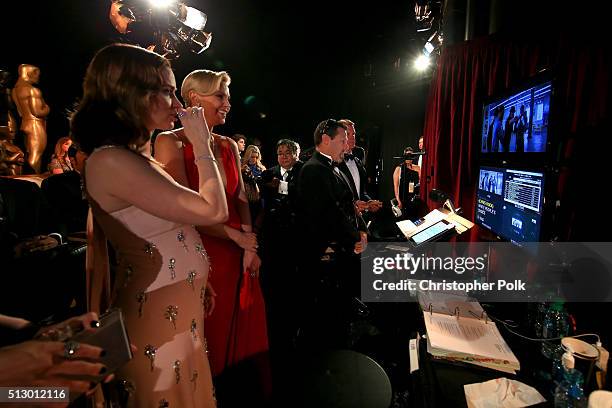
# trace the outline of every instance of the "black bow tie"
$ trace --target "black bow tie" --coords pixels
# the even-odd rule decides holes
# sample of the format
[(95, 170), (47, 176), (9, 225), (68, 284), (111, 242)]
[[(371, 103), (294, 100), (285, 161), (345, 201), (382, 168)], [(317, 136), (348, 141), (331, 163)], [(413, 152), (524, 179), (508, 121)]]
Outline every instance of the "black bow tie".
[(347, 160), (354, 160), (354, 156), (355, 157), (352, 153), (345, 153), (344, 155), (344, 159)]

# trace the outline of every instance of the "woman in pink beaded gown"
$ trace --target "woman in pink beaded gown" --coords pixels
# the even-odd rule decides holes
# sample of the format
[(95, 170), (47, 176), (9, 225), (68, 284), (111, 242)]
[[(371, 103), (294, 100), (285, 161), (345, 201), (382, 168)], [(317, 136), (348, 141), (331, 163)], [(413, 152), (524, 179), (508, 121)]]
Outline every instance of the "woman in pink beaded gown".
[[(85, 184), (93, 216), (91, 223), (94, 238), (88, 252), (88, 264), (88, 302), (92, 310), (104, 310), (108, 307), (122, 308), (130, 340), (139, 348), (133, 359), (115, 374), (129, 396), (127, 407), (175, 407), (186, 408), (215, 407), (215, 402), (203, 331), (204, 307), (209, 266), (199, 235), (192, 225), (208, 225), (222, 222), (228, 217), (222, 182), (208, 142), (210, 136), (201, 108), (184, 110), (175, 96), (175, 80), (168, 61), (160, 55), (134, 46), (116, 44), (104, 48), (95, 55), (86, 72), (83, 98), (71, 120), (72, 135), (89, 156), (85, 171)], [(176, 183), (150, 155), (150, 136), (155, 129), (171, 130), (178, 115), (184, 125), (185, 133), (203, 159), (197, 163), (200, 183), (195, 192)], [(107, 238), (116, 253), (112, 285), (107, 268), (108, 260), (103, 254)]]

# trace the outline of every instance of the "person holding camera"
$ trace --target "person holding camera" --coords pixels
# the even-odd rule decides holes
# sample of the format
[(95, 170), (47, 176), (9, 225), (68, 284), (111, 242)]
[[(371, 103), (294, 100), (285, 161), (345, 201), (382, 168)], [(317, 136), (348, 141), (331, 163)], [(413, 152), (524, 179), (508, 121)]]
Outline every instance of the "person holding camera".
[(414, 157), (412, 147), (405, 147), (403, 155), (403, 162), (394, 169), (393, 180), (395, 199), (397, 200), (399, 208), (406, 208), (408, 204), (416, 195), (418, 193), (420, 174), (421, 168), (417, 165), (413, 164)]

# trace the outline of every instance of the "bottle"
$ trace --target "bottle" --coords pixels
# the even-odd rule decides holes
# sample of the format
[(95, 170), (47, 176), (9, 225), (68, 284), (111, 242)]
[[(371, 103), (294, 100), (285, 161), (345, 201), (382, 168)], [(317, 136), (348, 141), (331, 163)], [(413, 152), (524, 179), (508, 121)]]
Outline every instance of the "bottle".
[(565, 370), (563, 381), (559, 384), (555, 390), (554, 397), (554, 408), (587, 408), (587, 399), (584, 394), (582, 386), (583, 386), (583, 377), (580, 371), (573, 369)]
[(532, 316), (531, 316), (533, 327), (536, 338), (542, 338), (542, 330), (544, 317), (546, 312), (547, 306), (545, 302), (539, 302), (535, 304)]
[[(565, 310), (563, 302), (558, 301), (551, 304), (547, 310), (544, 319), (542, 329), (542, 338), (555, 338), (567, 336), (569, 332), (569, 318), (567, 313)], [(549, 359), (553, 359), (556, 348), (556, 342), (559, 340), (553, 340), (551, 341), (546, 341), (542, 343), (542, 354)]]
[(563, 381), (566, 369), (563, 363), (564, 350), (559, 346), (556, 347), (552, 366), (552, 382), (553, 380), (552, 388), (553, 393), (555, 388)]

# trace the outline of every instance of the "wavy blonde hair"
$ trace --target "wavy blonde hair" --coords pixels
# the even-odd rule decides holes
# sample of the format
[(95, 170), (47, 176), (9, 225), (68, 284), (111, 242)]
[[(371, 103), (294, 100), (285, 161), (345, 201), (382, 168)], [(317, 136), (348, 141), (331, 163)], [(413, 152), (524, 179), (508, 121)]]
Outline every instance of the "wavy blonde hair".
[(191, 99), (190, 101), (189, 92), (194, 91), (205, 96), (212, 95), (224, 85), (229, 86), (231, 82), (231, 78), (227, 72), (223, 71), (218, 72), (214, 71), (201, 69), (193, 71), (186, 76), (183, 81), (181, 87), (181, 95), (186, 106), (193, 106)]
[(261, 153), (259, 148), (255, 145), (249, 145), (245, 150), (245, 151), (242, 158), (242, 165), (248, 165), (251, 155), (254, 153), (258, 154), (258, 158), (256, 162), (256, 166), (260, 169), (262, 170), (266, 170), (266, 168), (261, 161)]

